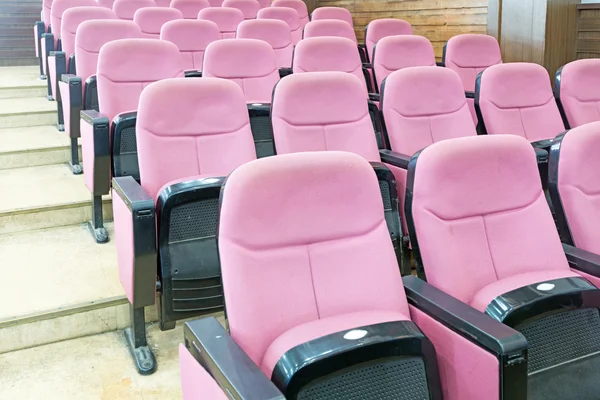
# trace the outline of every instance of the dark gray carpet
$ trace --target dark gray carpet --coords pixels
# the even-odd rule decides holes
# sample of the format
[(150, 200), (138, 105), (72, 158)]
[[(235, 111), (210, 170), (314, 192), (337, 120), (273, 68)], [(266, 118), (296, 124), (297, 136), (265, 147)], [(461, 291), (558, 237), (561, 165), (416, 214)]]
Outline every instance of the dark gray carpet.
[(530, 376), (528, 382), (528, 400), (600, 400), (600, 354), (596, 356), (562, 366)]

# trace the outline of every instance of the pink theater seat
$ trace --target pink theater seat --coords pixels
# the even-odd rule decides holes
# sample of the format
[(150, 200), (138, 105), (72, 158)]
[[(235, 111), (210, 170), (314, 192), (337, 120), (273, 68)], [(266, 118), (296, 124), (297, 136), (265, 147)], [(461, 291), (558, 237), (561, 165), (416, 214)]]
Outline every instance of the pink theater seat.
[(554, 98), (550, 81), (547, 71), (538, 64), (522, 63), (509, 63), (491, 66), (479, 75), (476, 87), (475, 104), (480, 113), (479, 123), (482, 133), (493, 134), (510, 134), (522, 136), (531, 142), (542, 142), (542, 147), (549, 147), (549, 142), (566, 129)]
[(208, 0), (210, 7), (221, 7), (223, 2), (223, 0)]
[(169, 21), (179, 20), (183, 19), (182, 13), (178, 10), (173, 8), (159, 7), (147, 7), (138, 10), (135, 12), (133, 21), (140, 27), (144, 37), (152, 39), (159, 39), (162, 26)]
[[(520, 332), (528, 341), (528, 356), (518, 373), (507, 383), (519, 398), (547, 398), (551, 392), (553, 398), (570, 399), (593, 398), (597, 394), (599, 373), (596, 347), (600, 344), (600, 326), (599, 265), (591, 267), (576, 250), (561, 244), (538, 174), (535, 155), (527, 141), (516, 134), (460, 138), (438, 142), (425, 149), (412, 159), (409, 167), (407, 211), (412, 244), (419, 273), (425, 272), (431, 291), (439, 290), (451, 296), (445, 306), (454, 310), (460, 303)], [(498, 394), (480, 392), (480, 398), (497, 398)], [(515, 398), (504, 392), (502, 399)], [(564, 382), (578, 382), (569, 386)]]
[(257, 19), (269, 19), (282, 20), (288, 24), (291, 33), (293, 44), (296, 45), (302, 39), (303, 31), (303, 27), (300, 22), (299, 14), (294, 9), (283, 7), (273, 7), (269, 8), (264, 8), (259, 11), (257, 15)]
[(300, 23), (301, 27), (306, 26), (310, 20), (309, 19), (307, 6), (305, 2), (301, 0), (275, 0), (271, 3), (271, 7), (285, 7), (294, 9), (298, 14), (300, 19)]
[(122, 39), (107, 43), (102, 47), (98, 56), (97, 81), (99, 111), (81, 111), (81, 136), (85, 183), (92, 194), (92, 202), (93, 216), (91, 224), (93, 233), (97, 242), (102, 243), (109, 239), (103, 224), (101, 202), (102, 196), (109, 193), (111, 175), (116, 177), (129, 176), (139, 179), (139, 171), (135, 138), (136, 113), (140, 94), (144, 88), (155, 81), (184, 75), (182, 60), (178, 49), (173, 43), (152, 39)]
[(225, 0), (222, 5), (222, 7), (229, 7), (239, 9), (243, 14), (245, 20), (256, 19), (257, 14), (261, 7), (257, 0)]
[(378, 42), (381, 39), (388, 36), (405, 35), (413, 35), (413, 30), (411, 24), (405, 20), (393, 18), (385, 18), (371, 21), (365, 28), (364, 42), (365, 44), (368, 61), (373, 61), (373, 51), (374, 47)]
[(34, 40), (36, 56), (39, 60), (40, 72), (40, 79), (46, 79), (46, 72), (45, 57), (42, 57), (42, 35), (49, 32), (49, 29), (51, 25), (51, 5), (54, 0), (43, 0), (42, 5), (41, 20), (36, 22), (34, 26)]
[(202, 71), (204, 54), (206, 47), (212, 42), (220, 40), (220, 32), (218, 27), (214, 22), (205, 20), (176, 20), (165, 23), (161, 31), (161, 39), (169, 41), (175, 44), (179, 49), (183, 62), (185, 71)]
[(160, 7), (170, 7), (171, 0), (155, 0), (157, 6)]
[(255, 39), (262, 40), (270, 44), (275, 53), (277, 61), (277, 66), (281, 68), (291, 68), (292, 64), (292, 58), (294, 50), (294, 45), (289, 27), (284, 21), (276, 20), (269, 20), (260, 19), (244, 21), (238, 26), (237, 33), (237, 38)]
[(340, 7), (319, 7), (314, 10), (311, 15), (311, 20), (314, 21), (326, 19), (330, 19), (341, 20), (347, 22), (350, 26), (354, 26), (352, 18), (350, 11), (344, 8)]
[(436, 62), (434, 50), (430, 41), (426, 38), (422, 36), (412, 35), (397, 35), (395, 36), (388, 36), (381, 39), (374, 45), (372, 53), (373, 57), (373, 74), (375, 79), (376, 89), (379, 89), (384, 81), (390, 73), (407, 67), (428, 66), (436, 66)]
[(221, 33), (221, 38), (224, 39), (235, 38), (237, 27), (244, 19), (243, 13), (239, 9), (228, 7), (210, 7), (201, 10), (198, 15), (198, 19), (207, 20), (211, 21), (217, 24)]
[(311, 21), (304, 28), (303, 38), (324, 37), (343, 37), (352, 40), (356, 46), (357, 42), (356, 35), (352, 26), (341, 20), (331, 19), (323, 19), (321, 20)]
[(171, 9), (172, 8), (178, 9), (182, 14), (184, 19), (191, 19), (195, 20), (198, 18), (198, 14), (200, 10), (210, 7), (210, 3), (206, 0), (173, 0), (170, 5)]
[(600, 60), (596, 59), (582, 59), (570, 63), (562, 67), (556, 74), (555, 89), (556, 98), (563, 111), (565, 126), (573, 128), (589, 123), (600, 120), (600, 94), (597, 92), (600, 87)]
[[(140, 177), (139, 185), (131, 176), (115, 178), (113, 182), (113, 208), (120, 280), (131, 305), (132, 314), (144, 323), (144, 306), (152, 306), (155, 301), (156, 275), (161, 275), (159, 319), (161, 329), (173, 329), (177, 320), (219, 311), (223, 306), (219, 261), (216, 245), (216, 235), (219, 195), (224, 178), (238, 166), (256, 158), (250, 123), (243, 93), (239, 87), (230, 81), (212, 78), (192, 79), (175, 78), (153, 83), (144, 89), (140, 97), (136, 131)], [(139, 370), (144, 373), (152, 373), (155, 367), (154, 355), (147, 345), (144, 326), (134, 334), (136, 338), (133, 348), (137, 364), (145, 357), (153, 362)], [(148, 210), (144, 216), (137, 212), (141, 208)], [(131, 331), (135, 330), (133, 321)]]
[(157, 5), (154, 0), (115, 0), (113, 7), (113, 10), (119, 19), (133, 21), (134, 17), (136, 11), (142, 8), (149, 7), (156, 7)]
[[(406, 398), (441, 399), (436, 369), (435, 350), (410, 320), (409, 311), (382, 207), (377, 178), (369, 162), (354, 154), (336, 151), (290, 154), (259, 160), (240, 166), (227, 179), (221, 199), (218, 238), (224, 292), (230, 333), (226, 332), (213, 317), (187, 323), (185, 327), (185, 349), (181, 348), (184, 400), (193, 399), (213, 389), (215, 382), (233, 398), (251, 398), (250, 394), (260, 394), (259, 398), (373, 398), (368, 394), (376, 391), (378, 399)], [(402, 337), (413, 342), (421, 350), (408, 354), (398, 346), (388, 354), (386, 342)], [(212, 382), (205, 374), (191, 374), (199, 365), (210, 366), (211, 376), (225, 376)], [(351, 356), (362, 351), (365, 356), (357, 358)], [(402, 373), (401, 364), (412, 373)], [(369, 265), (369, 273), (365, 273), (364, 265)], [(302, 366), (304, 374), (296, 375)], [(348, 357), (339, 358), (340, 351)]]
[(112, 10), (115, 0), (97, 0), (98, 5), (102, 7), (108, 8)]

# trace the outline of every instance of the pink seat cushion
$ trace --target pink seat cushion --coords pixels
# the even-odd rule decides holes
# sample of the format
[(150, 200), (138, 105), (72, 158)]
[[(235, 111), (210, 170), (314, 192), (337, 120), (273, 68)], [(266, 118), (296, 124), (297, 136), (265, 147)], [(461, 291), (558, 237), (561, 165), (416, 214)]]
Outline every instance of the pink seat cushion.
[(413, 35), (413, 30), (411, 24), (405, 20), (394, 18), (384, 18), (370, 21), (365, 30), (365, 44), (368, 54), (370, 60), (373, 61), (373, 48), (381, 39), (388, 36), (403, 35)]
[(205, 50), (209, 43), (220, 40), (220, 34), (218, 26), (213, 21), (201, 20), (176, 20), (165, 23), (161, 30), (161, 39), (169, 41), (175, 44), (179, 50), (186, 70), (202, 70), (204, 54)]
[(184, 19), (182, 14), (178, 9), (163, 7), (148, 7), (137, 10), (135, 13), (133, 21), (139, 25), (145, 37), (159, 39), (161, 29), (164, 24), (170, 21)]
[(116, 16), (112, 10), (106, 8), (93, 6), (83, 6), (79, 7), (74, 7), (69, 9), (64, 12), (62, 20), (61, 38), (62, 50), (65, 54), (67, 59), (73, 54), (75, 53), (75, 44), (77, 28), (78, 28), (80, 24), (88, 20), (105, 20), (116, 19)]
[(600, 94), (597, 92), (600, 87), (600, 60), (596, 59), (585, 59), (575, 61), (564, 66), (561, 73), (560, 98), (569, 123), (572, 128), (591, 122), (600, 120)]
[(338, 37), (314, 37), (304, 39), (297, 45), (294, 51), (294, 56), (293, 69), (294, 73), (311, 72), (319, 72), (336, 71), (348, 73), (354, 75), (360, 80), (365, 92), (364, 96), (367, 96), (367, 87), (362, 68), (362, 63), (355, 43), (346, 38)]
[(342, 37), (352, 40), (356, 44), (357, 42), (356, 35), (352, 26), (345, 22), (345, 21), (333, 19), (326, 19), (322, 20), (310, 21), (304, 28), (304, 38), (319, 37), (327, 36)]
[(307, 6), (305, 2), (301, 0), (275, 0), (271, 3), (271, 7), (285, 7), (294, 9), (298, 14), (300, 19), (300, 23), (302, 27), (306, 26), (309, 22), (308, 11)]
[(193, 357), (183, 344), (179, 344), (179, 359), (181, 380), (182, 392), (182, 400), (204, 399), (217, 400), (228, 400), (229, 398), (203, 366)]
[(284, 354), (296, 346), (324, 336), (360, 327), (388, 322), (399, 321), (410, 321), (408, 314), (392, 311), (377, 311), (373, 311), (349, 313), (321, 319), (315, 320), (296, 326), (285, 332), (274, 340), (267, 350), (261, 364), (262, 371), (271, 378), (274, 367)]
[(184, 19), (188, 19), (195, 20), (198, 18), (198, 14), (202, 9), (210, 7), (210, 3), (206, 0), (173, 0), (170, 5), (171, 9), (172, 8), (178, 9), (182, 14)]
[(98, 5), (95, 0), (54, 0), (51, 5), (51, 26), (52, 32), (54, 36), (54, 45), (55, 51), (57, 48), (57, 43), (62, 31), (62, 20), (64, 12), (69, 9), (75, 7), (87, 6), (92, 7), (97, 7)]
[(221, 33), (221, 38), (234, 38), (238, 25), (244, 20), (244, 16), (242, 12), (236, 8), (226, 7), (213, 7), (206, 8), (201, 10), (198, 15), (198, 19), (207, 20), (211, 21), (217, 24)]
[(277, 86), (273, 96), (272, 115), (271, 115), (275, 142), (278, 154), (308, 151), (341, 150), (356, 153), (371, 161), (380, 161), (377, 144), (362, 83), (353, 75), (341, 72), (317, 72), (308, 74), (294, 74), (283, 79)]
[(482, 115), (488, 134), (510, 134), (522, 136), (531, 142), (552, 139), (565, 130), (562, 119), (553, 95), (552, 89), (547, 71), (538, 64), (524, 63), (510, 63), (494, 65), (483, 71), (480, 87), (479, 103)]
[(47, 32), (48, 28), (51, 24), (51, 6), (53, 2), (53, 0), (42, 0), (42, 15), (46, 32)]
[(494, 65), (503, 63), (499, 44), (496, 39), (492, 36), (477, 34), (463, 34), (452, 37), (447, 43), (445, 57), (445, 66), (457, 72), (463, 83), (465, 91), (474, 92), (477, 75), (488, 67)]
[(244, 20), (255, 19), (257, 14), (261, 7), (257, 0), (225, 0), (222, 5), (224, 7), (230, 7), (235, 8), (239, 10), (244, 14)]
[(292, 57), (294, 50), (294, 45), (289, 27), (284, 21), (278, 20), (257, 19), (244, 21), (238, 26), (236, 38), (245, 38), (262, 40), (270, 44), (274, 51), (277, 59), (277, 64), (279, 67), (290, 68), (292, 65)]
[(349, 25), (354, 26), (353, 23), (352, 16), (349, 10), (341, 7), (320, 7), (315, 9), (312, 13), (311, 18), (312, 21), (327, 19), (335, 19), (344, 21), (348, 23)]
[(294, 9), (285, 7), (273, 7), (269, 8), (264, 8), (259, 11), (257, 15), (257, 19), (271, 19), (282, 20), (288, 24), (294, 45), (298, 43), (302, 39), (303, 27), (301, 24), (299, 14)]
[(125, 20), (133, 21), (136, 10), (147, 7), (156, 7), (157, 5), (154, 0), (115, 0), (113, 7), (113, 11), (114, 11), (118, 18)]

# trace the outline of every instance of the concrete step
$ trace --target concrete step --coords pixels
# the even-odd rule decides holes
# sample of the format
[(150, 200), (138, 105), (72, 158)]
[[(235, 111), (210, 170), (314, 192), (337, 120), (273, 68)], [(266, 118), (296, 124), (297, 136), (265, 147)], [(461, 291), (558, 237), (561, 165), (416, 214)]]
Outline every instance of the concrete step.
[(21, 127), (44, 126), (52, 125), (57, 123), (57, 119), (56, 102), (50, 101), (42, 97), (34, 97), (32, 98), (6, 98), (0, 99), (0, 128), (16, 128)]
[(0, 99), (29, 98), (35, 97), (45, 99), (47, 95), (47, 81), (39, 79), (39, 66), (22, 66), (16, 67), (0, 67)]
[(29, 56), (25, 56), (9, 57), (0, 58), (0, 67), (15, 66), (31, 66), (38, 65), (38, 59), (33, 55)]

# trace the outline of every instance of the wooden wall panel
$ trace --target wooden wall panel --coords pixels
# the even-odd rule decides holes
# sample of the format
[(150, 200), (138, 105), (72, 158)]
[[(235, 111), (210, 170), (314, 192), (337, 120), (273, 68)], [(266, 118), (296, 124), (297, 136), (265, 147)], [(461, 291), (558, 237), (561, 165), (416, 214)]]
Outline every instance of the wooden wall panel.
[(428, 37), (433, 43), (437, 57), (441, 58), (443, 45), (450, 37), (463, 33), (486, 33), (488, 20), (487, 10), (488, 6), (488, 0), (394, 0), (390, 1), (382, 0), (316, 0), (319, 6), (335, 6), (347, 8), (353, 16), (357, 37), (361, 43), (364, 39), (364, 28), (372, 20), (382, 18), (403, 18), (412, 24), (416, 34)]
[(578, 20), (576, 58), (578, 59), (589, 58), (600, 58), (600, 4), (583, 4), (579, 6), (579, 18)]

